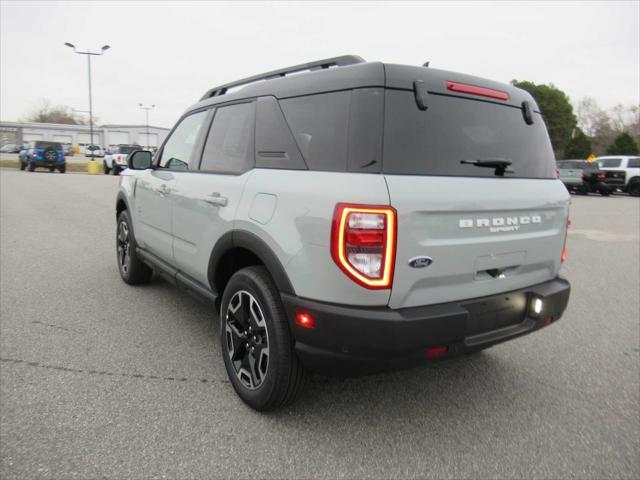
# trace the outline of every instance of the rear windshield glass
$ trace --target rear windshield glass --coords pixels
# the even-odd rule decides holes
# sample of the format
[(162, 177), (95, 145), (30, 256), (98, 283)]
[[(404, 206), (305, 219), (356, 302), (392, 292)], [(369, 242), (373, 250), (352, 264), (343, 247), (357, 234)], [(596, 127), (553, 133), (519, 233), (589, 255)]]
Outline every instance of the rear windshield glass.
[(140, 146), (135, 145), (131, 146), (118, 146), (117, 149), (117, 153), (124, 154), (128, 154), (136, 150), (140, 150), (143, 148)]
[(394, 90), (387, 90), (386, 95), (383, 167), (384, 173), (397, 174), (494, 177), (495, 168), (483, 168), (468, 164), (461, 164), (461, 161), (501, 159), (513, 162), (509, 168), (514, 173), (505, 173), (505, 177), (526, 178), (555, 178), (555, 159), (545, 126), (540, 115), (535, 112), (533, 125), (526, 125), (521, 109), (488, 102), (434, 94), (429, 94), (427, 110), (422, 111), (417, 108), (413, 92)]
[(614, 158), (610, 159), (602, 159), (597, 161), (601, 168), (615, 168), (620, 167), (622, 159), (618, 158)]
[(44, 149), (48, 148), (52, 148), (56, 150), (62, 150), (62, 144), (57, 142), (40, 141), (36, 141), (35, 144), (35, 148), (44, 148)]

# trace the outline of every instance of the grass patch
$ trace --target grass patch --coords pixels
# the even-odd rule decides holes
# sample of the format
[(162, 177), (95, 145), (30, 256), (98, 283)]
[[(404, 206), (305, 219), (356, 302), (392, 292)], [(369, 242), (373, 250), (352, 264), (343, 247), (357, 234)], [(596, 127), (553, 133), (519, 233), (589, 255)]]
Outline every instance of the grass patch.
[[(66, 163), (66, 172), (78, 172), (87, 173), (87, 163)], [(14, 168), (19, 169), (21, 163), (17, 160), (0, 160), (0, 168)], [(43, 169), (47, 167), (39, 167), (39, 169)]]

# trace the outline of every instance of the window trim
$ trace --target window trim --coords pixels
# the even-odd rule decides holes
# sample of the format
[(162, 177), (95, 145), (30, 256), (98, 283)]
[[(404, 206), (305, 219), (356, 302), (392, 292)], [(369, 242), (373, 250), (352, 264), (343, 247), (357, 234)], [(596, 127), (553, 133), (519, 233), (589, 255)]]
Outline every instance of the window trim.
[[(212, 111), (206, 134), (201, 141), (198, 168), (190, 171), (198, 173), (203, 173), (233, 176), (240, 176), (256, 168), (255, 136), (256, 128), (256, 98), (241, 99), (214, 105), (211, 109)], [(206, 143), (209, 137), (210, 131), (213, 125), (218, 109), (232, 106), (241, 104), (252, 104), (253, 110), (253, 123), (252, 121), (249, 143), (250, 151), (248, 157), (246, 168), (239, 172), (233, 172), (214, 170), (206, 170), (202, 169), (202, 165)]]

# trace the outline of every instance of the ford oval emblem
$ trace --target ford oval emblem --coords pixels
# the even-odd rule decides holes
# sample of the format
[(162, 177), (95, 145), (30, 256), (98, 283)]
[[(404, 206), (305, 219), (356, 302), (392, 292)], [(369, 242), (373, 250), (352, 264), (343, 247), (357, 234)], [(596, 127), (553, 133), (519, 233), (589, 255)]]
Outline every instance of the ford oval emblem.
[(418, 256), (410, 259), (408, 263), (412, 268), (423, 268), (428, 266), (432, 264), (434, 260), (430, 257), (426, 256)]

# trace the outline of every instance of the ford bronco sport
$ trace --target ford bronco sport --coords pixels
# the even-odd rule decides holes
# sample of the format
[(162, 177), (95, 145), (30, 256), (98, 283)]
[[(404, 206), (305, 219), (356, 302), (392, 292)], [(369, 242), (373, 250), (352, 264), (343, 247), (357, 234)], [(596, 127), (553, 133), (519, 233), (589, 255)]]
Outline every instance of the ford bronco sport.
[(564, 259), (570, 196), (556, 176), (553, 152), (539, 108), (528, 93), (512, 86), (466, 75), (429, 68), (366, 62), (356, 56), (345, 56), (282, 69), (213, 88), (185, 112), (154, 157), (148, 151), (131, 152), (116, 200), (118, 267), (124, 281), (133, 285), (147, 282), (153, 272), (210, 302), (219, 312), (222, 357), (233, 388), (246, 403), (257, 410), (276, 409), (293, 400), (301, 388), (307, 370), (336, 375), (353, 375), (407, 366), (478, 350), (534, 331), (558, 320), (567, 306), (570, 285), (557, 275)]

